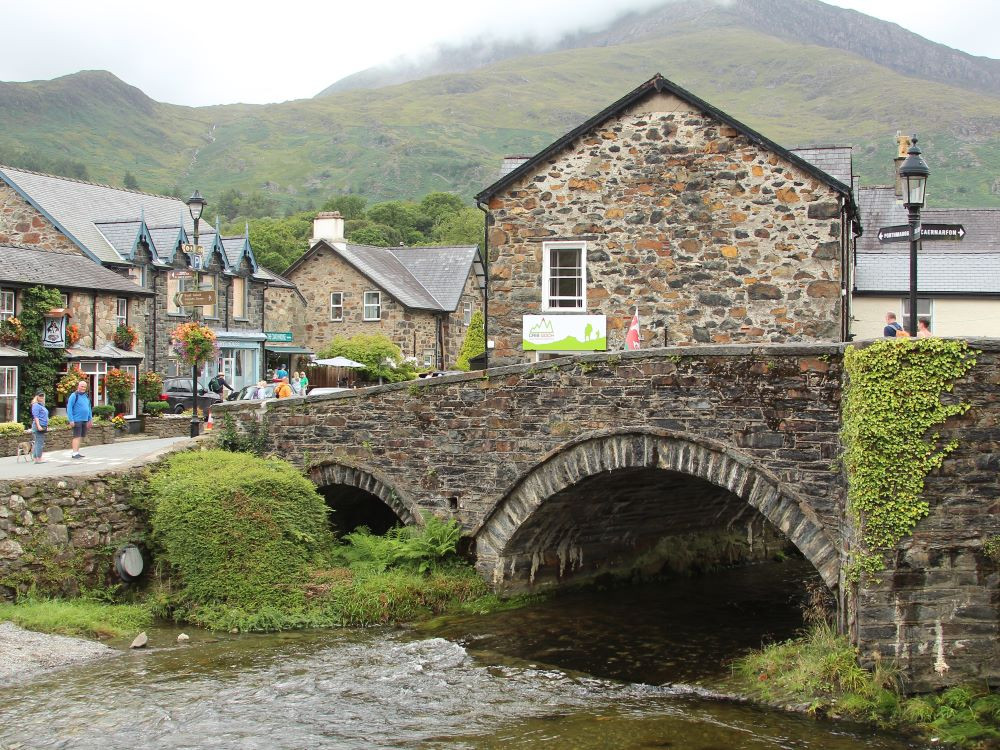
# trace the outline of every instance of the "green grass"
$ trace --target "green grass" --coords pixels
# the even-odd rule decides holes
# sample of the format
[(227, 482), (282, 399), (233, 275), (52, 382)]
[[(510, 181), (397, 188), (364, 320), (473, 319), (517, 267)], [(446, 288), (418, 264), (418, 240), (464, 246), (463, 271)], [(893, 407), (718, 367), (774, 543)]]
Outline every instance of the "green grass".
[(905, 731), (919, 733), (942, 744), (978, 750), (996, 746), (1000, 741), (1000, 695), (992, 693), (986, 685), (967, 685), (950, 688), (941, 693), (907, 698), (901, 694), (897, 670), (893, 664), (880, 661), (869, 671), (857, 665), (857, 653), (845, 636), (838, 635), (829, 624), (813, 627), (799, 638), (768, 646), (741, 659), (734, 666), (735, 685), (740, 692), (769, 704), (807, 706), (810, 713), (851, 718)]
[(0, 604), (0, 621), (9, 620), (26, 629), (41, 632), (98, 638), (114, 637), (138, 633), (152, 622), (153, 617), (149, 608), (142, 604), (114, 604), (83, 598), (74, 600), (27, 598), (15, 604)]

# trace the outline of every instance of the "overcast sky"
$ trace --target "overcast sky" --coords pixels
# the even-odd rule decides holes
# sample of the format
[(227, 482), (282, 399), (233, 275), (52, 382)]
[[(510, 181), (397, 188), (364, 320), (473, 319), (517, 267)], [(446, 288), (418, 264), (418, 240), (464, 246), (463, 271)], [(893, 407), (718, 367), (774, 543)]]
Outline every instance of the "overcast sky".
[[(664, 0), (505, 0), (501, 3), (479, 3), (460, 0), (338, 2), (234, 0), (139, 2), (135, 0), (94, 0), (84, 3), (57, 0), (7, 1), (2, 4), (3, 34), (0, 82), (48, 79), (86, 69), (106, 69), (159, 101), (196, 106), (237, 102), (262, 103), (310, 97), (342, 77), (404, 54), (417, 55), (438, 43), (457, 43), (485, 34), (502, 38), (557, 36), (574, 29), (599, 27), (626, 8), (647, 9)], [(976, 55), (1000, 58), (1000, 0), (830, 0), (831, 4), (853, 8), (904, 27), (927, 38)]]

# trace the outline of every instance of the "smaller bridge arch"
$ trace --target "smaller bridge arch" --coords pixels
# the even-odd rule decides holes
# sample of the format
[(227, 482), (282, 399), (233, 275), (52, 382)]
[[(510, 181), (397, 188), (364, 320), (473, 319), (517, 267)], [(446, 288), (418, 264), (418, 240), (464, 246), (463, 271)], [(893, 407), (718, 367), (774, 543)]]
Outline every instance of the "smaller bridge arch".
[(423, 525), (423, 518), (419, 506), (409, 495), (400, 491), (385, 474), (377, 469), (350, 462), (345, 460), (331, 459), (308, 466), (307, 473), (309, 478), (320, 489), (338, 486), (353, 488), (368, 494), (379, 500), (405, 525)]
[[(696, 482), (698, 488), (736, 497), (758, 512), (809, 560), (832, 591), (839, 587), (840, 553), (807, 502), (773, 475), (755, 464), (752, 458), (720, 442), (667, 430), (647, 429), (642, 430), (605, 430), (592, 432), (547, 453), (534, 467), (521, 476), (476, 531), (477, 566), (481, 574), (498, 586), (502, 586), (525, 553), (525, 529), (540, 516), (546, 501), (588, 481), (604, 481), (599, 490), (613, 496), (615, 478), (627, 472), (632, 477), (673, 477), (675, 489), (683, 482)], [(548, 534), (548, 543), (556, 545), (561, 562), (565, 556), (578, 562), (583, 553), (573, 547), (564, 530)], [(590, 523), (599, 527), (603, 519), (591, 518)]]

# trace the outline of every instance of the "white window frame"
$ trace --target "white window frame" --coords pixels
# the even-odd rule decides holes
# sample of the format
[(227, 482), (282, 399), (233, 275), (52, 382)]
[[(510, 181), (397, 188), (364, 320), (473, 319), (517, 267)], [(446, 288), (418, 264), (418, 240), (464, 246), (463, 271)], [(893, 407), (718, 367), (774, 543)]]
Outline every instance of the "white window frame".
[[(167, 315), (182, 317), (190, 315), (190, 309), (185, 307), (180, 307), (176, 306), (173, 299), (176, 293), (188, 291), (187, 287), (189, 280), (184, 278), (178, 279), (171, 279), (168, 274), (167, 283)], [(175, 290), (171, 293), (171, 285), (176, 285)]]
[(128, 410), (124, 415), (126, 418), (133, 419), (137, 417), (137, 380), (138, 368), (134, 365), (124, 365), (119, 369), (132, 375), (132, 387), (129, 398), (126, 405)]
[(10, 289), (0, 289), (0, 320), (6, 320), (15, 316), (15, 291)]
[[(380, 321), (382, 308), (381, 295), (381, 291), (365, 291), (363, 297), (363, 321)], [(369, 303), (369, 295), (376, 295), (376, 301), (373, 303)], [(369, 313), (369, 308), (375, 308), (375, 315), (373, 318)]]
[(123, 325), (128, 326), (128, 297), (116, 297), (116, 328)]
[[(930, 330), (934, 331), (934, 302), (933, 298), (917, 296), (917, 319), (927, 317), (930, 321)], [(909, 331), (909, 317), (908, 313), (909, 305), (909, 298), (901, 298), (898, 319), (904, 330)], [(921, 312), (924, 303), (926, 303), (928, 311), (926, 314)]]
[[(558, 242), (543, 242), (542, 296), (542, 311), (568, 311), (577, 310), (582, 311), (587, 309), (586, 297), (587, 277), (586, 259), (587, 253), (587, 242), (572, 242), (562, 241)], [(578, 250), (580, 259), (580, 295), (573, 297), (554, 297), (550, 292), (552, 275), (551, 261), (552, 251), (558, 250)], [(576, 300), (576, 305), (560, 305), (552, 303), (562, 300)]]
[[(19, 377), (19, 366), (5, 366), (0, 366), (0, 399), (12, 399), (11, 421), (16, 421), (18, 418), (18, 399)], [(11, 388), (8, 388), (8, 380), (11, 384)]]
[[(343, 309), (343, 305), (344, 293), (340, 291), (330, 293), (330, 321), (335, 322), (341, 322), (344, 320)], [(338, 301), (334, 302), (335, 296)]]
[(133, 265), (128, 268), (128, 278), (139, 286), (145, 288), (146, 284), (146, 265), (137, 266)]
[(60, 293), (61, 302), (61, 306), (64, 310), (69, 308), (69, 293)]
[(471, 321), (473, 313), (473, 305), (471, 301), (465, 301), (463, 304), (463, 325), (467, 327), (471, 325)]
[[(234, 276), (232, 285), (233, 303), (233, 316), (234, 320), (247, 320), (249, 304), (248, 295), (248, 286), (246, 278), (242, 276)], [(241, 310), (237, 311), (237, 300), (240, 304)], [(239, 282), (239, 290), (237, 290), (237, 282)]]

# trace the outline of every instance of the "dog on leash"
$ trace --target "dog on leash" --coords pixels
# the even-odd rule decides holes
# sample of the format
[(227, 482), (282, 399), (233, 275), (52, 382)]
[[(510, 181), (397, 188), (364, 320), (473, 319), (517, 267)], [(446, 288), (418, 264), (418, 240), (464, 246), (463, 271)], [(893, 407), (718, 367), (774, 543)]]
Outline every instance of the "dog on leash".
[(17, 443), (17, 461), (21, 460), (23, 455), (24, 461), (30, 463), (32, 460), (32, 444), (27, 441)]

